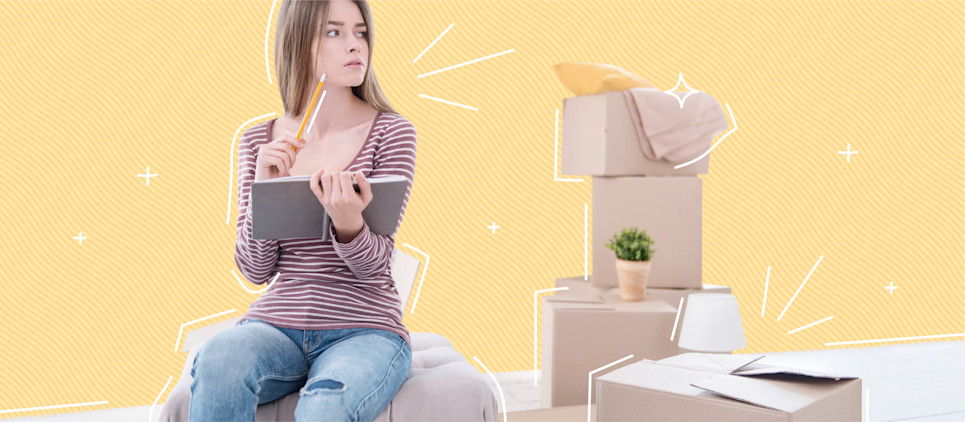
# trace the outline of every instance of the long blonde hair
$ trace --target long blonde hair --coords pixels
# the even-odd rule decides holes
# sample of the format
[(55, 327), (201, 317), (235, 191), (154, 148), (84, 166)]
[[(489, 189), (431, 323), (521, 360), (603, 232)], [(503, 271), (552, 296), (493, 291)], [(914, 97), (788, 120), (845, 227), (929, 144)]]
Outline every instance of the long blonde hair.
[[(286, 114), (294, 116), (300, 115), (307, 106), (309, 99), (306, 95), (309, 87), (316, 84), (313, 74), (314, 63), (311, 62), (311, 45), (318, 27), (316, 19), (321, 18), (321, 22), (327, 22), (330, 0), (316, 1), (284, 0), (279, 13), (275, 38), (275, 60), (279, 89)], [(367, 27), (365, 38), (369, 46), (365, 79), (359, 87), (352, 87), (353, 94), (379, 111), (396, 113), (382, 91), (376, 77), (372, 57), (374, 49), (374, 24), (369, 4), (364, 0), (352, 0), (359, 8)]]

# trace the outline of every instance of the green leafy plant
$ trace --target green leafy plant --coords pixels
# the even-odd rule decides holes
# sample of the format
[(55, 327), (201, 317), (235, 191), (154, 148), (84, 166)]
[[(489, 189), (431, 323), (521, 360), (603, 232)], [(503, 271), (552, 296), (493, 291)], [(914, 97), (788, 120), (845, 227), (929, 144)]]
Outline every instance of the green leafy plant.
[(625, 228), (614, 236), (605, 246), (615, 252), (618, 259), (629, 261), (649, 261), (656, 249), (651, 248), (654, 242), (644, 229), (630, 228)]

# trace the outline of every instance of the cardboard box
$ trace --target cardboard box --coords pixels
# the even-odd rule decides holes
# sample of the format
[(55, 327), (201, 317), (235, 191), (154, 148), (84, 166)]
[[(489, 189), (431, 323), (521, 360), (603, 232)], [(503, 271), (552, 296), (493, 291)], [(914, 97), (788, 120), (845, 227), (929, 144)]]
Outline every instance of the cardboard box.
[(562, 130), (562, 154), (561, 173), (565, 175), (618, 176), (633, 176), (656, 175), (670, 176), (708, 174), (710, 153), (695, 163), (674, 170), (675, 163), (648, 160), (641, 151), (638, 139), (622, 92), (609, 91), (605, 93), (564, 98)]
[[(714, 285), (704, 283), (701, 288), (695, 289), (657, 288), (646, 288), (646, 297), (663, 300), (676, 310), (680, 303), (680, 299), (684, 298), (693, 293), (711, 293), (732, 294), (731, 287)], [(589, 276), (586, 281), (582, 276), (562, 278), (555, 280), (555, 287), (567, 287), (566, 293), (599, 294), (616, 288), (600, 288), (592, 286)], [(686, 310), (686, 303), (684, 309), (680, 311), (679, 317), (675, 317), (675, 321), (678, 325), (678, 330), (673, 337), (673, 342), (677, 350), (678, 354), (691, 351), (679, 347), (679, 324), (682, 323)]]
[(642, 360), (597, 378), (597, 421), (684, 421), (703, 420), (726, 421), (840, 421), (847, 420), (860, 421), (862, 406), (861, 378), (805, 368), (791, 368), (766, 364), (760, 355), (724, 355), (688, 353), (657, 361)]
[(568, 290), (556, 292), (557, 295), (579, 293), (591, 293), (598, 294), (610, 290), (610, 287), (600, 288), (596, 288), (592, 283), (592, 276), (588, 276), (585, 281), (583, 276), (575, 276), (571, 277), (560, 278), (555, 280), (555, 288), (566, 287), (569, 289)]
[[(680, 298), (686, 298), (689, 294), (698, 293), (715, 293), (732, 294), (731, 288), (727, 286), (714, 285), (703, 283), (700, 288), (689, 288), (685, 289), (675, 288), (647, 288), (645, 293), (646, 297), (660, 299), (665, 301), (676, 309), (680, 302)], [(683, 316), (681, 312), (681, 321)]]
[(702, 181), (699, 177), (594, 177), (592, 183), (592, 225), (592, 285), (600, 287), (614, 287), (618, 285), (615, 265), (616, 253), (604, 246), (625, 227), (644, 228), (654, 241), (655, 252), (652, 258), (652, 267), (647, 280), (647, 288), (700, 288), (702, 284), (701, 271), (702, 257)]
[(676, 347), (670, 340), (676, 310), (662, 300), (650, 299), (638, 302), (623, 302), (616, 290), (601, 293), (561, 291), (553, 295), (542, 296), (542, 374), (540, 384), (540, 396), (541, 408), (581, 404), (586, 404), (589, 372), (632, 354), (637, 358), (659, 359), (676, 354)]
[[(732, 294), (731, 288), (727, 286), (714, 285), (703, 283), (700, 288), (662, 288), (648, 287), (645, 294), (647, 298), (654, 298), (662, 300), (673, 306), (675, 310), (679, 303), (681, 298), (684, 298), (693, 293), (719, 293)], [(560, 278), (555, 280), (555, 287), (566, 287), (570, 289), (566, 292), (586, 292), (599, 293), (611, 290), (619, 287), (597, 287), (592, 284), (592, 276), (588, 276), (585, 280), (583, 276), (575, 276), (573, 277)]]

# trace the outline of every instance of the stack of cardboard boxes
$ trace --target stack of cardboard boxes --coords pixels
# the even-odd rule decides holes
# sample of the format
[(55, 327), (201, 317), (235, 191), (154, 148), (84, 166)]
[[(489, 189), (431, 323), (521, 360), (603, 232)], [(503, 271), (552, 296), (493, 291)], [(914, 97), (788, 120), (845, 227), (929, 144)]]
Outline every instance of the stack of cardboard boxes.
[[(562, 173), (593, 176), (592, 276), (557, 279), (556, 286), (568, 288), (542, 298), (543, 338), (541, 407), (585, 405), (588, 400), (596, 404), (597, 421), (742, 420), (859, 420), (861, 408), (861, 380), (857, 377), (799, 368), (756, 364), (760, 356), (686, 353), (676, 346), (678, 321), (682, 321), (681, 299), (692, 293), (732, 293), (729, 287), (702, 284), (701, 267), (702, 181), (698, 175), (708, 173), (710, 154), (693, 163), (675, 170), (673, 164), (648, 160), (641, 151), (628, 108), (620, 91), (566, 98), (563, 107)], [(619, 297), (614, 252), (603, 245), (625, 227), (644, 228), (656, 243), (644, 301), (626, 302)], [(587, 393), (591, 385), (595, 386), (592, 396)]]
[[(677, 169), (669, 162), (648, 160), (641, 151), (628, 107), (621, 92), (606, 92), (564, 99), (562, 130), (562, 173), (568, 175), (591, 175), (593, 185), (592, 276), (558, 279), (555, 285), (569, 289), (543, 298), (543, 336), (541, 406), (551, 407), (586, 403), (589, 372), (633, 353), (635, 361), (643, 358), (656, 360), (676, 355), (678, 334), (674, 332), (680, 299), (692, 293), (705, 292), (731, 293), (730, 288), (703, 284), (701, 275), (702, 179), (697, 175), (708, 173), (709, 154), (692, 164)], [(624, 227), (644, 228), (654, 241), (654, 252), (644, 302), (624, 302), (618, 295), (614, 251), (603, 246)]]
[(608, 92), (601, 94), (574, 97), (564, 99), (562, 141), (562, 174), (592, 175), (593, 193), (592, 285), (603, 288), (616, 286), (615, 253), (603, 245), (624, 227), (644, 228), (654, 241), (655, 252), (652, 258), (652, 268), (647, 281), (647, 288), (701, 289), (702, 285), (701, 271), (702, 245), (702, 180), (698, 175), (708, 173), (710, 154), (691, 164), (675, 170), (673, 164), (661, 161), (650, 161), (643, 155), (630, 115), (633, 111), (626, 106), (621, 92)]

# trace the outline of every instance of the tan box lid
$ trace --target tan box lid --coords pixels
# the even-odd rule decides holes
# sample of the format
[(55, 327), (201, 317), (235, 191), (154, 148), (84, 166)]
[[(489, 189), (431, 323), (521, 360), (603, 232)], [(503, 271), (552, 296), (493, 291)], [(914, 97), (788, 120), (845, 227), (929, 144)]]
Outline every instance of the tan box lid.
[(795, 412), (835, 393), (835, 387), (839, 380), (857, 379), (856, 376), (819, 370), (758, 363), (766, 355), (739, 355), (686, 353), (657, 361), (645, 360), (602, 376), (598, 380), (630, 385), (640, 388), (669, 392), (716, 401), (733, 399), (757, 406), (789, 413)]
[[(734, 371), (730, 374), (710, 377), (690, 384), (695, 387), (738, 400), (768, 408), (793, 413), (833, 393), (833, 389), (828, 388), (835, 381), (858, 378), (857, 376), (812, 369), (754, 363)], [(760, 375), (768, 378), (753, 378)]]
[(734, 403), (731, 399), (720, 396), (692, 386), (690, 383), (705, 379), (712, 375), (704, 371), (696, 370), (661, 364), (659, 362), (648, 359), (644, 359), (635, 364), (628, 365), (597, 378), (598, 381), (602, 381), (628, 385), (649, 390), (674, 393), (686, 396), (696, 396), (724, 403)]
[(587, 293), (587, 294), (570, 293), (562, 294), (558, 294), (546, 296), (546, 300), (552, 302), (567, 302), (590, 303), (605, 303), (604, 299), (600, 295)]
[(586, 310), (604, 310), (630, 312), (668, 312), (675, 313), (676, 309), (663, 300), (652, 298), (646, 298), (641, 301), (623, 301), (617, 288), (599, 293), (577, 292), (569, 293), (562, 291), (552, 295), (543, 296), (546, 304), (557, 310), (569, 310), (573, 309)]
[(684, 353), (678, 355), (659, 360), (658, 363), (683, 368), (723, 374), (731, 374), (763, 358), (765, 355), (755, 354), (716, 354), (694, 353)]
[(805, 374), (795, 374), (783, 373), (780, 378), (770, 377), (766, 379), (761, 379), (745, 375), (720, 375), (692, 382), (691, 386), (755, 405), (789, 413), (793, 413), (821, 399), (834, 393), (834, 389), (828, 384), (836, 384), (835, 378), (815, 377)]
[(835, 380), (859, 378), (857, 376), (837, 371), (831, 371), (823, 369), (803, 368), (779, 364), (772, 364), (761, 354), (737, 354), (685, 353), (656, 361), (661, 364), (722, 374), (748, 376), (761, 375), (794, 375), (815, 378), (822, 378)]

